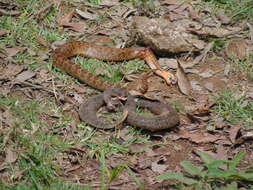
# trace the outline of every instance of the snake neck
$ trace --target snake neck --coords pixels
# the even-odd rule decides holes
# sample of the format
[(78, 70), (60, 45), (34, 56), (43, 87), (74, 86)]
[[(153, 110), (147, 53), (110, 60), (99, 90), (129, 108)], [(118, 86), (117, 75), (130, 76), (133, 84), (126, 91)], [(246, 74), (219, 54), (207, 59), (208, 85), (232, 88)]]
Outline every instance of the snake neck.
[(115, 84), (108, 81), (105, 81), (95, 75), (82, 67), (81, 65), (70, 60), (70, 57), (78, 55), (89, 57), (96, 58), (100, 60), (111, 61), (119, 61), (128, 60), (136, 58), (144, 58), (148, 48), (114, 48), (92, 44), (87, 42), (79, 41), (71, 41), (54, 50), (53, 55), (53, 65), (63, 70), (72, 76), (96, 89), (103, 91), (110, 87), (115, 86)]
[(56, 52), (53, 54), (53, 58), (54, 66), (55, 66), (63, 70), (70, 75), (87, 84), (92, 87), (101, 91), (103, 91), (112, 86), (114, 84), (108, 81), (105, 81), (95, 75), (91, 73), (87, 70), (85, 69), (79, 64), (72, 61), (66, 56), (61, 52)]

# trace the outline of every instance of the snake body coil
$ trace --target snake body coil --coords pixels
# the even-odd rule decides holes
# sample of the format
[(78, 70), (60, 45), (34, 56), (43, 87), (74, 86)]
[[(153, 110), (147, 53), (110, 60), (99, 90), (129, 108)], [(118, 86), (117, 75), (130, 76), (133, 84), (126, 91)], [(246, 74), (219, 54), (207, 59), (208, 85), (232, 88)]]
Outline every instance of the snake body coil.
[[(89, 72), (80, 65), (70, 60), (69, 58), (78, 55), (95, 58), (107, 61), (122, 61), (137, 58), (144, 59), (152, 69), (155, 69), (156, 74), (164, 77), (168, 84), (171, 79), (167, 76), (171, 75), (167, 72), (163, 72), (159, 65), (157, 60), (152, 52), (149, 48), (136, 47), (132, 48), (114, 48), (92, 44), (87, 42), (79, 41), (73, 41), (67, 43), (53, 51), (53, 64), (66, 72), (70, 75), (91, 86), (92, 87), (102, 91), (115, 86), (115, 84), (101, 79), (95, 75)], [(179, 123), (179, 118), (176, 111), (168, 105), (160, 102), (151, 102), (147, 100), (139, 100), (136, 103), (134, 97), (130, 96), (125, 106), (128, 111), (127, 123), (149, 130), (154, 131), (172, 127)], [(80, 106), (79, 113), (81, 119), (98, 128), (112, 128), (113, 125), (100, 121), (96, 115), (97, 110), (104, 104), (104, 95), (98, 95), (87, 100), (85, 103)], [(136, 104), (142, 107), (147, 108), (157, 115), (148, 117), (135, 113)]]

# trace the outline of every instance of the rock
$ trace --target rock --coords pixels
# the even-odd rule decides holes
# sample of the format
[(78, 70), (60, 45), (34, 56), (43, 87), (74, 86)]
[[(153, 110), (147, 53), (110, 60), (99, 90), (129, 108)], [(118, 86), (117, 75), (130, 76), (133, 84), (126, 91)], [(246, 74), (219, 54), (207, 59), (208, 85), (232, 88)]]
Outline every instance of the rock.
[(133, 35), (137, 38), (137, 43), (142, 45), (151, 46), (154, 51), (159, 54), (165, 54), (178, 53), (190, 51), (199, 51), (204, 48), (205, 44), (206, 43), (202, 41), (195, 38), (197, 37), (187, 32), (187, 27), (182, 27), (182, 25), (176, 25), (164, 18), (150, 19), (146, 17), (141, 16), (133, 17), (132, 30)]

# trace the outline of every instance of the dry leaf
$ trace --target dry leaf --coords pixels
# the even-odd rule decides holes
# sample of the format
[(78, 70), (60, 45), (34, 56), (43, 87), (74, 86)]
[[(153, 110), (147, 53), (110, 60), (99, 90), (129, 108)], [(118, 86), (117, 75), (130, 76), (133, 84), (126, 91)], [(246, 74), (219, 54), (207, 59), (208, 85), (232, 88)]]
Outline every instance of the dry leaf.
[(178, 85), (180, 90), (183, 94), (188, 95), (190, 94), (191, 90), (192, 89), (191, 84), (184, 71), (179, 62), (178, 63), (178, 68), (176, 74), (176, 76), (178, 80)]
[(229, 133), (229, 137), (232, 143), (235, 143), (236, 142), (236, 138), (238, 133), (240, 130), (242, 126), (240, 125), (231, 125), (228, 131)]
[(75, 13), (75, 10), (74, 10), (72, 11), (71, 11), (66, 15), (59, 19), (57, 19), (58, 24), (61, 26), (68, 27), (75, 31), (79, 32), (83, 32), (85, 28), (84, 24), (78, 23), (74, 23), (70, 22), (72, 18)]
[(229, 29), (218, 27), (203, 27), (199, 30), (192, 30), (192, 32), (202, 36), (208, 37), (206, 36), (213, 36), (221, 38), (226, 36), (235, 34), (240, 32), (243, 29), (240, 27), (230, 27)]
[(198, 11), (193, 9), (192, 7), (189, 7), (189, 17), (192, 19), (197, 21), (200, 20), (200, 16)]
[(109, 7), (116, 5), (118, 2), (119, 4), (119, 0), (104, 0), (100, 2), (99, 5)]
[(65, 24), (70, 22), (72, 18), (75, 13), (75, 10), (70, 11), (68, 14), (67, 14), (61, 18), (59, 19), (57, 19), (57, 21), (60, 26), (64, 26)]
[(21, 72), (24, 68), (23, 66), (19, 65), (12, 64), (8, 64), (7, 67), (4, 68), (0, 73), (0, 80), (3, 79), (10, 79), (14, 76)]
[(9, 148), (6, 150), (6, 155), (5, 162), (11, 164), (9, 163), (13, 163), (17, 160), (18, 156), (17, 153), (13, 151)]
[(165, 172), (165, 171), (168, 167), (168, 165), (165, 165), (159, 164), (156, 162), (152, 162), (151, 167), (151, 168), (154, 172), (158, 172), (160, 174)]
[(0, 36), (2, 36), (9, 33), (10, 31), (11, 30), (1, 29), (0, 30)]
[(208, 78), (212, 76), (214, 75), (212, 74), (216, 73), (212, 70), (210, 69), (208, 70), (207, 70), (201, 73), (199, 73), (199, 77), (200, 76), (204, 78)]
[(179, 137), (184, 138), (190, 139), (192, 141), (196, 143), (205, 143), (214, 142), (221, 139), (225, 139), (224, 138), (223, 136), (214, 135), (207, 133), (199, 132), (199, 131), (192, 133), (191, 133), (188, 131), (184, 131), (180, 130), (178, 134)]
[(3, 15), (12, 16), (16, 16), (20, 14), (21, 14), (21, 12), (17, 10), (8, 10), (8, 11), (4, 9), (1, 9), (0, 7), (0, 16)]
[(36, 73), (32, 71), (28, 70), (26, 71), (24, 71), (16, 76), (15, 80), (18, 82), (23, 82), (29, 79), (30, 79), (36, 75)]
[(216, 17), (220, 20), (222, 24), (229, 24), (231, 19), (223, 13), (219, 13), (221, 14), (217, 14)]
[(90, 20), (95, 20), (99, 17), (95, 14), (93, 14), (86, 11), (81, 11), (83, 10), (76, 9), (76, 13), (80, 15), (82, 18)]
[(249, 34), (250, 38), (251, 44), (253, 44), (253, 26), (249, 23), (247, 23), (247, 25), (249, 28), (250, 36)]
[(13, 57), (14, 56), (21, 51), (22, 51), (25, 49), (21, 47), (15, 47), (13, 48), (5, 48), (5, 51), (8, 57)]
[[(177, 59), (167, 58), (160, 58), (158, 61), (162, 68), (167, 69), (177, 69), (178, 65), (178, 63)], [(183, 64), (182, 66), (184, 68), (185, 68)]]
[(223, 145), (219, 145), (217, 148), (216, 152), (217, 152), (216, 156), (215, 157), (216, 159), (221, 160), (227, 160), (228, 157), (227, 152)]
[(237, 58), (241, 60), (245, 60), (245, 59), (248, 55), (249, 54), (248, 50), (248, 46), (246, 40), (242, 39), (233, 39), (229, 41), (227, 46), (226, 49), (226, 53), (228, 57), (232, 57), (233, 59), (233, 57)]
[(162, 5), (179, 5), (181, 1), (179, 0), (164, 0), (163, 2), (162, 0)]

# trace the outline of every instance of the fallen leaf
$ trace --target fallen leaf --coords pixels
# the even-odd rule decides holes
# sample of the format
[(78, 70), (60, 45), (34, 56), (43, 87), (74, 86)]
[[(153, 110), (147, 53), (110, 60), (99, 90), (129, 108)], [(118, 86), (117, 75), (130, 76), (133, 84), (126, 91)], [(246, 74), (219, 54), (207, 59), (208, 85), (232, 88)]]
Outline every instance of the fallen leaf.
[(133, 134), (129, 132), (129, 129), (127, 128), (122, 128), (124, 129), (120, 130), (119, 135), (119, 137), (125, 141), (128, 141), (133, 138)]
[(51, 45), (51, 47), (54, 51), (57, 47), (58, 48), (66, 43), (66, 41), (64, 40), (60, 41), (54, 41)]
[(249, 53), (248, 50), (248, 46), (246, 40), (242, 39), (233, 39), (229, 41), (227, 46), (226, 49), (226, 53), (228, 57), (235, 58), (233, 57), (237, 58), (241, 60), (245, 60)]
[(179, 62), (178, 63), (178, 68), (176, 74), (176, 76), (178, 80), (178, 85), (180, 90), (183, 94), (188, 95), (190, 94), (191, 90), (192, 89), (191, 84), (184, 71)]
[(247, 23), (247, 25), (249, 28), (250, 36), (249, 34), (250, 38), (251, 44), (253, 44), (253, 26), (249, 23)]
[(220, 13), (215, 16), (220, 20), (222, 24), (229, 24), (231, 20), (228, 16), (223, 13)]
[(77, 32), (83, 32), (85, 28), (83, 24), (79, 23), (66, 23), (62, 26), (68, 27), (73, 30)]
[(48, 60), (49, 56), (47, 53), (48, 52), (42, 51), (38, 51), (37, 53), (39, 57), (39, 59), (43, 61)]
[(35, 72), (28, 70), (26, 71), (24, 71), (16, 76), (15, 80), (18, 82), (23, 82), (34, 77), (36, 74)]
[(223, 72), (225, 76), (228, 76), (230, 72), (231, 68), (231, 66), (228, 62), (225, 66), (224, 71), (225, 72)]
[(204, 60), (207, 55), (208, 52), (210, 51), (214, 44), (214, 42), (212, 42), (206, 45), (206, 46), (200, 55), (196, 57), (193, 61), (193, 62), (188, 64), (188, 67), (192, 67), (197, 64), (201, 62), (203, 60)]
[(44, 37), (40, 36), (36, 36), (35, 40), (36, 38), (36, 42), (37, 42), (41, 45), (47, 48), (51, 47), (50, 46), (50, 42), (49, 44), (46, 39)]
[(199, 73), (199, 77), (200, 76), (204, 78), (208, 78), (212, 76), (214, 75), (212, 74), (216, 73), (214, 71), (209, 69), (210, 70), (207, 70), (201, 73)]
[(21, 12), (17, 10), (9, 10), (1, 9), (0, 7), (0, 16), (3, 15), (12, 16), (16, 16), (20, 14), (21, 14)]
[(90, 20), (95, 20), (99, 17), (95, 14), (93, 14), (87, 11), (83, 11), (78, 9), (76, 9), (76, 13), (80, 15), (82, 18)]
[(193, 9), (192, 7), (189, 7), (189, 17), (193, 19), (194, 20), (199, 21), (200, 20), (200, 16), (198, 11)]
[(233, 27), (225, 28), (213, 26), (211, 27), (203, 27), (199, 30), (191, 30), (191, 32), (195, 33), (201, 36), (206, 36), (204, 37), (212, 36), (216, 37), (221, 38), (226, 36), (235, 34), (241, 31), (243, 29), (240, 27)]
[(38, 54), (33, 50), (29, 48), (28, 47), (27, 51), (29, 55), (34, 56)]
[(61, 18), (57, 19), (57, 21), (60, 26), (64, 26), (65, 24), (70, 22), (72, 18), (75, 13), (75, 10), (70, 11), (68, 14), (67, 14)]
[(157, 155), (160, 155), (160, 153), (158, 153), (154, 152), (151, 148), (145, 150), (147, 156), (149, 157), (153, 157)]
[(216, 149), (217, 154), (216, 154), (215, 158), (219, 160), (227, 160), (228, 156), (227, 154), (227, 150), (225, 149), (223, 145), (218, 145), (217, 150)]
[(164, 0), (163, 2), (162, 0), (162, 5), (176, 5), (180, 4), (181, 1), (177, 0)]
[(9, 33), (10, 31), (11, 30), (1, 29), (0, 30), (0, 36), (3, 36)]
[(72, 18), (75, 13), (75, 10), (71, 11), (67, 14), (61, 18), (59, 19), (57, 19), (57, 21), (60, 26), (69, 27), (73, 30), (79, 32), (83, 32), (85, 28), (85, 25), (81, 23), (76, 23), (70, 22)]
[(5, 48), (5, 51), (8, 57), (13, 57), (14, 56), (21, 51), (22, 51), (25, 49), (21, 47), (15, 47), (13, 48)]
[(242, 138), (245, 139), (253, 139), (253, 131), (246, 131), (248, 132), (244, 132), (242, 135)]
[(223, 136), (215, 135), (214, 135), (207, 133), (197, 131), (193, 133), (190, 132), (185, 130), (185, 131), (180, 130), (178, 134), (179, 137), (189, 139), (194, 142), (197, 143), (207, 143), (214, 142), (221, 139), (225, 139), (224, 138)]
[(204, 84), (203, 84), (205, 88), (211, 92), (215, 91), (214, 90), (214, 84), (213, 83), (208, 81), (204, 81)]
[(17, 153), (12, 150), (9, 148), (7, 148), (6, 153), (6, 155), (5, 162), (11, 164), (9, 163), (13, 163), (17, 160), (18, 156)]
[(188, 113), (186, 114), (189, 119), (190, 119), (192, 123), (199, 123), (209, 121), (211, 117), (208, 113), (211, 111), (207, 110), (207, 113), (205, 113), (202, 115), (200, 115), (192, 113)]
[(229, 134), (229, 137), (232, 143), (235, 143), (236, 142), (236, 138), (238, 134), (238, 133), (240, 130), (242, 126), (238, 124), (236, 125), (231, 125), (229, 129), (227, 130)]
[(100, 2), (99, 5), (109, 7), (113, 6), (119, 3), (119, 0), (104, 0)]
[(204, 87), (208, 90), (212, 92), (217, 91), (221, 89), (222, 89), (226, 88), (226, 84), (223, 80), (222, 81), (220, 77), (215, 76), (205, 79), (201, 82)]
[(0, 72), (0, 80), (5, 79), (10, 79), (15, 76), (19, 73), (24, 69), (24, 67), (20, 65), (10, 64), (9, 64), (1, 71)]
[(201, 85), (198, 81), (192, 80), (191, 83), (192, 89), (195, 91), (202, 91), (203, 89)]
[[(178, 63), (177, 59), (167, 58), (160, 58), (158, 61), (162, 68), (167, 69), (177, 69), (178, 65)], [(183, 64), (182, 66), (184, 68), (185, 68)]]
[(160, 174), (165, 172), (165, 171), (168, 167), (168, 165), (158, 164), (159, 160), (158, 162), (152, 162), (151, 167), (151, 168), (154, 172), (158, 172)]
[(76, 85), (73, 87), (74, 89), (77, 93), (81, 93), (82, 94), (87, 92), (88, 90), (88, 88), (86, 87), (81, 86), (77, 85)]
[(146, 146), (142, 143), (134, 143), (136, 144), (131, 144), (133, 145), (129, 146), (129, 151), (132, 153), (140, 153), (146, 150), (144, 149), (147, 149), (147, 146)]
[(227, 124), (224, 120), (224, 118), (220, 117), (214, 119), (214, 123), (215, 129), (220, 129), (224, 128)]

